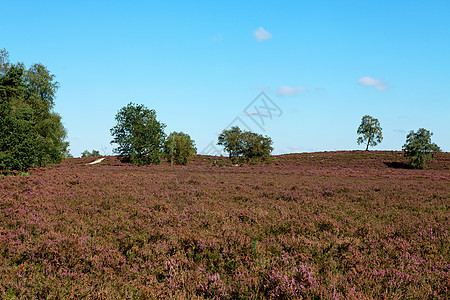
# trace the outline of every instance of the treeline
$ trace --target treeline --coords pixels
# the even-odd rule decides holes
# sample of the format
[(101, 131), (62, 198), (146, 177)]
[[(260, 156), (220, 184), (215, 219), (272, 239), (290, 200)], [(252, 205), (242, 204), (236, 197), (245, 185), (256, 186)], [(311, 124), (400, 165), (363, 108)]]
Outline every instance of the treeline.
[(25, 171), (30, 168), (41, 166), (51, 163), (58, 163), (62, 161), (68, 152), (68, 142), (66, 142), (66, 131), (61, 122), (61, 117), (53, 110), (55, 103), (55, 94), (59, 86), (58, 82), (54, 80), (54, 76), (44, 65), (37, 63), (27, 69), (23, 63), (11, 64), (9, 60), (9, 54), (4, 48), (0, 53), (0, 170), (7, 173), (12, 170)]
[[(53, 163), (60, 163), (65, 157), (71, 157), (68, 150), (69, 144), (66, 140), (66, 131), (61, 122), (61, 117), (53, 110), (55, 103), (55, 94), (60, 84), (43, 64), (35, 64), (28, 68), (22, 63), (11, 64), (8, 53), (4, 48), (0, 53), (0, 172), (8, 173), (12, 170), (25, 171), (31, 168)], [(173, 164), (187, 165), (197, 152), (195, 143), (188, 134), (181, 132), (172, 132), (167, 136), (164, 131), (166, 125), (157, 120), (155, 111), (142, 105), (130, 103), (118, 111), (115, 117), (117, 124), (110, 130), (113, 137), (111, 143), (118, 146), (112, 151), (118, 154), (121, 160), (140, 165), (159, 164), (163, 158)], [(223, 147), (233, 163), (258, 163), (270, 161), (274, 143), (270, 137), (247, 131), (243, 131), (238, 127), (232, 127), (219, 135), (217, 144)], [(402, 148), (405, 156), (413, 167), (424, 168), (427, 161), (433, 159), (435, 154), (440, 151), (439, 147), (430, 141), (432, 133), (421, 127), (417, 132), (411, 131), (407, 136), (406, 142)], [(357, 130), (358, 137), (357, 144), (366, 144), (366, 150), (371, 146), (375, 146), (383, 140), (380, 121), (366, 114)], [(99, 152), (95, 150), (91, 152), (87, 151), (82, 152), (82, 157), (99, 156)]]

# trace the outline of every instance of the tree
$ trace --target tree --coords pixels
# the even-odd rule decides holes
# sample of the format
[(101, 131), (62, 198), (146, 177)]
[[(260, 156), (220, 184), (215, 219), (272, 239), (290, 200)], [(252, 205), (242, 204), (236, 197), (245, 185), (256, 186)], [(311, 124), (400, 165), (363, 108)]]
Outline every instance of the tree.
[(363, 136), (358, 137), (357, 141), (358, 145), (367, 142), (366, 151), (368, 151), (369, 146), (375, 146), (382, 141), (383, 137), (382, 136), (382, 129), (378, 120), (368, 115), (364, 115), (361, 123), (357, 130), (357, 134)]
[(197, 150), (195, 146), (195, 142), (191, 139), (189, 135), (182, 132), (172, 132), (168, 137), (165, 143), (164, 149), (166, 156), (171, 163), (171, 165), (176, 164), (185, 165), (189, 163), (192, 159), (195, 154), (196, 154)]
[(8, 172), (12, 170), (25, 171), (30, 168), (51, 163), (59, 163), (64, 159), (68, 148), (68, 142), (65, 141), (66, 131), (61, 122), (61, 117), (53, 111), (55, 94), (59, 84), (54, 81), (54, 77), (42, 64), (35, 64), (28, 71), (22, 63), (10, 64), (7, 50), (0, 50), (0, 119), (2, 120), (0, 150), (0, 167)]
[(431, 143), (431, 137), (433, 133), (421, 127), (417, 132), (410, 131), (406, 138), (406, 142), (401, 149), (404, 151), (404, 155), (409, 161), (410, 165), (416, 168), (425, 168), (427, 160), (433, 159), (436, 153), (440, 152), (440, 148), (434, 143)]
[(243, 158), (250, 162), (266, 161), (270, 158), (270, 154), (273, 150), (272, 146), (273, 142), (269, 137), (259, 134), (247, 131), (241, 131), (240, 127), (235, 126), (228, 130), (224, 130), (218, 137), (218, 145), (222, 145), (229, 154), (230, 159), (234, 162)]
[(165, 139), (164, 129), (166, 125), (160, 122), (156, 118), (156, 112), (142, 105), (138, 105), (130, 102), (128, 105), (119, 110), (115, 117), (117, 125), (110, 129), (111, 133), (114, 138), (111, 144), (118, 144), (118, 147), (113, 150), (122, 160), (131, 162), (140, 165), (159, 164), (163, 150)]
[(241, 140), (242, 140), (242, 148), (243, 156), (250, 162), (265, 161), (269, 160), (271, 152), (274, 150), (272, 146), (273, 142), (269, 137), (265, 137), (260, 134), (255, 133), (245, 131), (247, 132), (243, 132)]
[(219, 145), (223, 146), (225, 151), (229, 153), (229, 156), (230, 160), (233, 160), (240, 157), (243, 153), (242, 152), (242, 132), (240, 128), (236, 126), (235, 126), (228, 130), (225, 130), (219, 135), (218, 140), (218, 145)]
[(80, 157), (95, 157), (100, 156), (100, 152), (96, 150), (92, 150), (92, 152), (89, 152), (88, 150), (84, 150), (86, 151), (82, 152), (82, 156)]

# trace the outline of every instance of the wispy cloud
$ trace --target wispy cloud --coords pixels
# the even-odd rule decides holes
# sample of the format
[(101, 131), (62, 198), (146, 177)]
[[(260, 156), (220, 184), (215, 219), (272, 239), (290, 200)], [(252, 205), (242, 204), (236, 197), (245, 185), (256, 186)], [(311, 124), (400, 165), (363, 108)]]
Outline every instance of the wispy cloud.
[(219, 33), (218, 34), (213, 36), (211, 39), (211, 41), (216, 42), (218, 42), (222, 40), (222, 35), (223, 34)]
[(264, 29), (265, 28), (259, 27), (258, 29), (254, 31), (254, 35), (257, 41), (260, 42), (264, 41), (265, 40), (270, 39), (272, 38), (272, 34)]
[(380, 91), (384, 91), (390, 88), (390, 86), (388, 85), (383, 81), (379, 79), (372, 78), (372, 77), (367, 76), (359, 79), (358, 84), (359, 84), (366, 87), (375, 87), (376, 90)]
[(299, 93), (303, 93), (308, 92), (308, 90), (300, 86), (298, 87), (292, 87), (284, 85), (281, 85), (277, 90), (278, 97), (279, 96), (283, 97), (290, 96), (295, 96), (299, 94)]
[(270, 87), (266, 86), (256, 86), (252, 88), (258, 90), (260, 91), (265, 92), (266, 92), (270, 90)]

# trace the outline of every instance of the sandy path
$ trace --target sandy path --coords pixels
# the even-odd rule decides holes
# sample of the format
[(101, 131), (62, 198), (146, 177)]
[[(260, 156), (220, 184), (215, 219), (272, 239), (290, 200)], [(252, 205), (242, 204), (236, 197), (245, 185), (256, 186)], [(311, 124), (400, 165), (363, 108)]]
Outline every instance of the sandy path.
[(90, 163), (87, 164), (90, 165), (96, 164), (101, 162), (106, 158), (100, 158)]

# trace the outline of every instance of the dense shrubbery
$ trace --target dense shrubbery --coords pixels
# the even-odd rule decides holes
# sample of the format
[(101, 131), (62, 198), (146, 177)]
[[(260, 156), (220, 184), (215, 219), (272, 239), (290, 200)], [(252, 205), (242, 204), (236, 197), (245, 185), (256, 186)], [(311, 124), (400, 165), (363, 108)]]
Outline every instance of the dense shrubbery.
[(63, 160), (69, 144), (65, 141), (66, 132), (61, 122), (61, 117), (53, 111), (55, 94), (58, 87), (58, 82), (54, 81), (54, 76), (41, 64), (35, 64), (28, 69), (22, 64), (10, 64), (7, 51), (3, 49), (0, 53), (0, 161), (0, 171), (8, 172), (12, 170), (25, 171), (30, 168), (51, 163), (58, 163)]
[(225, 151), (229, 153), (229, 158), (235, 162), (245, 160), (252, 163), (266, 161), (270, 160), (270, 155), (273, 150), (272, 146), (273, 142), (269, 137), (265, 137), (260, 134), (247, 131), (242, 131), (239, 127), (235, 126), (228, 130), (224, 130), (218, 137), (218, 144), (224, 147)]

